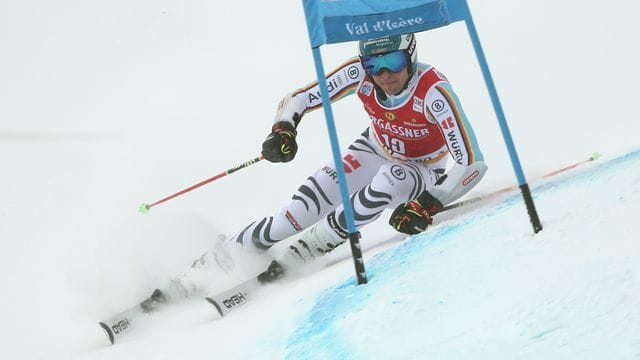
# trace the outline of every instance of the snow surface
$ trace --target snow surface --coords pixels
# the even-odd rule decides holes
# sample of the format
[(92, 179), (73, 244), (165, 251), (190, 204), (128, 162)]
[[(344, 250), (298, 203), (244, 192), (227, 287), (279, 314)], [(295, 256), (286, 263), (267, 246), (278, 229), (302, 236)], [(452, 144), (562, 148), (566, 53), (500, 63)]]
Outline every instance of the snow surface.
[[(618, 0), (602, 3), (538, 1), (469, 1), (545, 230), (534, 236), (518, 193), (442, 214), (428, 233), (403, 240), (381, 220), (362, 230), (369, 284), (357, 287), (345, 246), (320, 263), (337, 262), (314, 273), (262, 289), (258, 300), (221, 320), (200, 297), (184, 301), (151, 318), (148, 325), (112, 347), (96, 323), (133, 304), (180, 273), (213, 244), (218, 234), (231, 234), (251, 220), (275, 211), (308, 174), (331, 157), (321, 112), (309, 114), (300, 128), (298, 158), (290, 164), (260, 163), (158, 207), (143, 217), (137, 208), (255, 157), (281, 96), (315, 77), (299, 1), (262, 2), (255, 4), (194, 1), (0, 1), (0, 283), (3, 289), (0, 298), (0, 359), (311, 359), (640, 359), (640, 244), (632, 228), (640, 208), (640, 161), (636, 107), (639, 80), (638, 4)], [(463, 24), (419, 34), (419, 58), (438, 67), (451, 80), (471, 118), (490, 170), (471, 197), (514, 184), (514, 175)], [(334, 107), (341, 144), (346, 146), (368, 123), (356, 99), (345, 99)], [(323, 48), (327, 68), (354, 54), (354, 43)], [(540, 180), (544, 173), (587, 158), (596, 150), (605, 156), (557, 177)], [(264, 262), (251, 260), (244, 271), (259, 270)], [(219, 277), (213, 287), (240, 279)]]

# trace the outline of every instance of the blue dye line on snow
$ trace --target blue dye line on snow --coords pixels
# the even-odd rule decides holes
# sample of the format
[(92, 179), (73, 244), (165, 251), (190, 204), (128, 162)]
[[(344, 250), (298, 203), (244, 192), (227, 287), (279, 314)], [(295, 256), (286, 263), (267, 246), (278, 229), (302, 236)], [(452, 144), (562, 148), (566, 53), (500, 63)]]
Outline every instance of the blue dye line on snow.
[[(348, 340), (355, 334), (343, 334), (339, 325), (341, 321), (367, 307), (373, 298), (380, 296), (382, 289), (386, 294), (394, 285), (388, 280), (400, 278), (408, 272), (417, 272), (424, 265), (425, 259), (424, 253), (429, 249), (430, 244), (446, 241), (452, 233), (460, 231), (481, 219), (494, 216), (523, 201), (518, 193), (493, 206), (490, 210), (465, 218), (458, 222), (447, 225), (435, 231), (413, 236), (397, 246), (373, 257), (367, 265), (368, 285), (358, 286), (354, 275), (338, 286), (328, 288), (319, 294), (314, 305), (289, 337), (286, 352), (286, 359), (318, 358), (337, 359), (359, 359), (358, 352)], [(628, 162), (640, 159), (640, 149), (600, 164), (586, 172), (564, 179), (549, 182), (534, 188), (534, 193), (541, 194), (549, 190), (554, 191), (581, 181), (588, 181), (613, 171), (619, 166), (629, 166)]]
[(434, 232), (411, 237), (394, 248), (374, 256), (367, 265), (368, 285), (358, 286), (354, 275), (338, 286), (328, 288), (318, 295), (316, 302), (297, 328), (289, 337), (286, 353), (286, 359), (318, 358), (323, 359), (353, 359), (358, 358), (349, 342), (349, 334), (341, 334), (340, 329), (336, 324), (350, 315), (358, 312), (366, 307), (371, 297), (379, 293), (381, 289), (388, 290), (389, 286), (389, 279), (395, 279), (420, 266), (424, 259), (423, 252), (427, 250), (426, 241), (430, 243), (446, 240), (451, 233), (456, 232), (470, 224), (474, 220), (467, 220), (446, 226)]

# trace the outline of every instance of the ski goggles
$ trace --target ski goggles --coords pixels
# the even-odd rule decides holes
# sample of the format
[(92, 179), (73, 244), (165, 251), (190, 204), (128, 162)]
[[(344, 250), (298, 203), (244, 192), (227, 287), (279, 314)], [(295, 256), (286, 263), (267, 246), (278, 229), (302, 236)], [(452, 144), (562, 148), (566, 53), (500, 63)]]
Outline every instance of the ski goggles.
[(372, 75), (379, 75), (385, 68), (394, 73), (402, 70), (408, 66), (408, 57), (404, 49), (395, 51), (380, 55), (369, 55), (363, 56), (361, 62), (367, 74)]

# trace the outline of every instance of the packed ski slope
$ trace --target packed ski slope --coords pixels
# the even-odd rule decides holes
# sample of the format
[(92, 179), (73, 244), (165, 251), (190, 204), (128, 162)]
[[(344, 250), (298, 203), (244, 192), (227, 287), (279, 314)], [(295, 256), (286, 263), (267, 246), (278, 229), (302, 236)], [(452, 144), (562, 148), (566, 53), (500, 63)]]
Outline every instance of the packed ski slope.
[[(640, 309), (637, 304), (640, 293), (640, 249), (632, 222), (640, 207), (640, 149), (615, 158), (605, 157), (566, 174), (550, 178), (533, 187), (538, 207), (544, 219), (545, 231), (533, 236), (520, 197), (517, 193), (444, 214), (430, 232), (401, 241), (396, 237), (367, 252), (368, 285), (356, 286), (351, 261), (339, 261), (349, 254), (341, 249), (323, 262), (338, 262), (320, 271), (262, 289), (251, 303), (220, 320), (213, 308), (201, 298), (186, 301), (157, 313), (121, 343), (110, 347), (99, 330), (77, 323), (84, 331), (68, 330), (77, 335), (73, 357), (81, 359), (183, 358), (200, 359), (218, 358), (245, 359), (441, 359), (544, 359), (567, 358), (596, 359), (635, 359), (640, 357)], [(48, 349), (39, 353), (45, 358), (67, 357), (66, 352), (52, 353)]]
[(539, 210), (545, 215), (545, 230), (534, 237), (530, 232), (520, 197), (517, 193), (462, 211), (466, 214), (451, 214), (427, 233), (390, 244), (385, 251), (368, 251), (369, 284), (357, 287), (348, 261), (297, 280), (265, 288), (252, 303), (219, 321), (207, 304), (192, 302), (169, 309), (140, 334), (114, 347), (100, 347), (79, 354), (81, 359), (177, 358), (208, 359), (214, 354), (222, 358), (289, 359), (588, 359), (636, 359), (640, 357), (640, 309), (637, 304), (640, 293), (640, 249), (632, 222), (640, 207), (640, 149), (615, 159), (604, 159), (568, 174), (548, 180), (534, 187)]
[[(137, 302), (178, 275), (212, 245), (218, 234), (231, 234), (253, 219), (275, 211), (308, 174), (331, 157), (321, 112), (308, 114), (299, 131), (300, 152), (292, 164), (261, 163), (141, 215), (137, 211), (139, 203), (152, 201), (256, 156), (280, 97), (315, 77), (299, 1), (263, 2), (246, 11), (246, 3), (150, 1), (37, 1), (0, 3), (0, 253), (0, 320), (0, 359), (298, 359), (302, 358), (355, 359), (640, 359), (640, 248), (634, 225), (640, 208), (637, 102), (639, 43), (634, 39), (640, 28), (634, 18), (638, 5), (619, 0), (602, 3), (469, 1), (545, 230), (534, 236), (518, 193), (443, 214), (426, 234), (403, 240), (381, 220), (362, 230), (369, 285), (356, 287), (347, 248), (341, 248), (317, 265), (334, 264), (262, 290), (257, 301), (220, 320), (209, 304), (197, 297), (167, 308), (121, 343), (111, 347), (96, 322)], [(464, 26), (458, 25), (418, 35), (420, 60), (435, 65), (450, 78), (471, 119), (490, 169), (473, 196), (514, 184), (514, 176)], [(341, 145), (348, 144), (368, 123), (357, 101), (346, 98), (334, 107)], [(588, 157), (596, 150), (604, 157), (553, 179), (536, 181), (545, 173)], [(323, 48), (327, 68), (355, 54), (354, 43)], [(231, 278), (216, 276), (208, 285), (213, 289), (241, 280), (238, 273)], [(246, 261), (242, 275), (263, 269), (262, 260)], [(210, 274), (190, 278), (197, 283)]]
[(453, 219), (438, 226), (433, 232), (414, 237), (371, 260), (369, 270), (373, 280), (367, 287), (354, 287), (353, 280), (337, 284), (322, 292), (288, 338), (285, 354), (290, 359), (303, 358), (309, 354), (316, 358), (384, 359), (389, 358), (424, 359), (628, 359), (640, 357), (640, 310), (636, 306), (640, 293), (640, 249), (635, 231), (624, 218), (637, 211), (640, 204), (640, 150), (565, 179), (554, 179), (537, 188), (539, 208), (546, 214), (545, 232), (535, 236), (526, 233), (519, 196), (513, 196), (477, 210), (461, 219)]

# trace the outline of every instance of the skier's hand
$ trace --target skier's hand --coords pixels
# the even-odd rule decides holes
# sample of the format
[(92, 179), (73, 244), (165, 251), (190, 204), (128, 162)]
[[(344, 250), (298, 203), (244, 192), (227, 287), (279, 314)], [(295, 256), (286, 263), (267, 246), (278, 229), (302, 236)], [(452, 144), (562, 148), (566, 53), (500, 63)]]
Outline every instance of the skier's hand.
[(428, 225), (432, 224), (432, 216), (441, 210), (443, 206), (439, 201), (425, 190), (419, 197), (402, 204), (397, 207), (392, 214), (389, 220), (389, 224), (396, 230), (402, 233), (411, 235), (420, 233), (425, 231)]
[(262, 154), (267, 161), (274, 162), (288, 162), (294, 159), (297, 149), (297, 144), (295, 140), (297, 133), (293, 125), (285, 121), (281, 121), (274, 124), (272, 128), (272, 132), (266, 138), (262, 145)]

